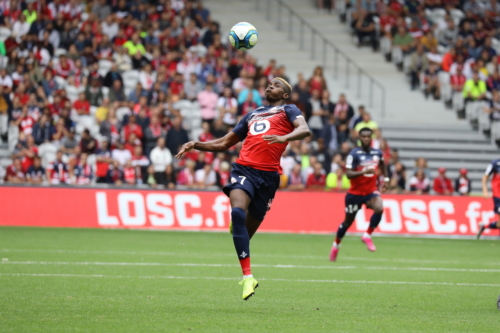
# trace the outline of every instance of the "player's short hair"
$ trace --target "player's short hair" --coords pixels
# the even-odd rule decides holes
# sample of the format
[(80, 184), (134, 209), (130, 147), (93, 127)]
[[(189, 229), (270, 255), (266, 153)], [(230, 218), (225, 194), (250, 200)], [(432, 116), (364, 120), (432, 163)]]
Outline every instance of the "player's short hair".
[(279, 80), (285, 84), (285, 92), (290, 95), (292, 90), (292, 88), (290, 84), (284, 79), (280, 77), (276, 77), (273, 79), (277, 79)]
[(373, 134), (373, 130), (371, 128), (367, 127), (364, 127), (360, 129), (358, 133), (361, 134), (363, 132), (370, 132), (370, 135)]

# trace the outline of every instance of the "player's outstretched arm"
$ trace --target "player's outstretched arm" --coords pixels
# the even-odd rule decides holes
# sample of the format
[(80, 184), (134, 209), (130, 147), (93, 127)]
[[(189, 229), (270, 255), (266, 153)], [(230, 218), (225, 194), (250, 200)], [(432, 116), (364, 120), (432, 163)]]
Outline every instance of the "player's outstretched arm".
[(219, 152), (226, 150), (237, 143), (241, 140), (235, 133), (231, 131), (222, 138), (211, 141), (205, 142), (201, 142), (191, 141), (184, 144), (179, 152), (175, 157), (179, 159), (187, 152), (193, 149), (202, 151)]
[(262, 137), (265, 141), (269, 141), (269, 144), (280, 143), (282, 144), (291, 141), (300, 140), (311, 135), (311, 132), (309, 128), (307, 123), (303, 117), (299, 117), (294, 120), (293, 124), (295, 128), (293, 132), (283, 136), (271, 135), (263, 135)]

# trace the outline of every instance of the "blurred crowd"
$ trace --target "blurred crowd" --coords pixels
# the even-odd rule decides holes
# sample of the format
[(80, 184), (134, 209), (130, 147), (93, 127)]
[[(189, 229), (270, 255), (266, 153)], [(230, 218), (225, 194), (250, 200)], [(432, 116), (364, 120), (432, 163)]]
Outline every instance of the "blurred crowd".
[[(31, 1), (0, 1), (0, 134), (12, 153), (12, 163), (4, 171), (4, 181), (12, 183), (89, 185), (104, 184), (174, 188), (215, 188), (228, 184), (231, 165), (240, 153), (241, 142), (224, 153), (190, 152), (181, 160), (174, 159), (181, 145), (190, 140), (208, 141), (225, 136), (245, 114), (265, 103), (265, 87), (272, 78), (281, 77), (289, 81), (285, 67), (273, 60), (261, 67), (250, 54), (232, 49), (221, 35), (218, 22), (212, 20), (210, 12), (201, 1), (165, 0), (147, 2), (94, 0), (83, 3), (75, 0)], [(293, 91), (288, 102), (296, 104), (303, 113), (313, 133), (313, 137), (290, 143), (282, 158), (281, 188), (291, 190), (321, 190), (344, 191), (351, 185), (345, 174), (345, 158), (357, 142), (358, 130), (366, 126), (374, 130), (372, 146), (382, 150), (390, 172), (392, 193), (428, 193), (431, 186), (436, 193), (469, 193), (462, 189), (465, 183), (459, 179), (457, 188), (445, 176), (445, 171), (431, 184), (425, 163), (419, 162), (416, 173), (407, 180), (406, 168), (399, 160), (398, 151), (390, 148), (377, 123), (363, 105), (353, 107), (343, 93), (332, 99), (321, 66), (307, 77), (302, 74), (292, 81)]]
[[(375, 51), (380, 48), (387, 61), (392, 61), (400, 70), (406, 72), (412, 90), (421, 89), (425, 96), (444, 101), (447, 107), (455, 109), (461, 118), (465, 117), (467, 102), (485, 101), (478, 112), (485, 113), (486, 122), (500, 119), (500, 97), (498, 93), (500, 86), (500, 77), (498, 53), (500, 49), (500, 15), (495, 1), (483, 0), (387, 0), (383, 1), (369, 0), (360, 1), (347, 1), (347, 18), (351, 20), (351, 26), (358, 39), (359, 45), (369, 41)], [(466, 116), (477, 122), (478, 114)], [(489, 130), (490, 124), (485, 124), (485, 130)]]

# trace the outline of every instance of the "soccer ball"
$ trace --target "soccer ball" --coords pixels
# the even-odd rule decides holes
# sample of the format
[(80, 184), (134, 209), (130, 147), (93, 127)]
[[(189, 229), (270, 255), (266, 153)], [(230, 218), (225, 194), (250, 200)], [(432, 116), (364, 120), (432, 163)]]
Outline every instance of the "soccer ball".
[(250, 49), (254, 47), (257, 43), (258, 39), (258, 33), (255, 27), (251, 24), (247, 22), (240, 22), (233, 26), (229, 34), (229, 38), (231, 45), (237, 49)]

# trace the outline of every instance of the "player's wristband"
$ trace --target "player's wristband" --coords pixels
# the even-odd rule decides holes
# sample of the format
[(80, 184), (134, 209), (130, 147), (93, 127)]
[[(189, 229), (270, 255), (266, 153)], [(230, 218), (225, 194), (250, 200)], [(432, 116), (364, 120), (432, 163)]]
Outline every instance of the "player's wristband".
[(390, 182), (390, 178), (389, 177), (385, 177), (384, 180), (384, 182)]

